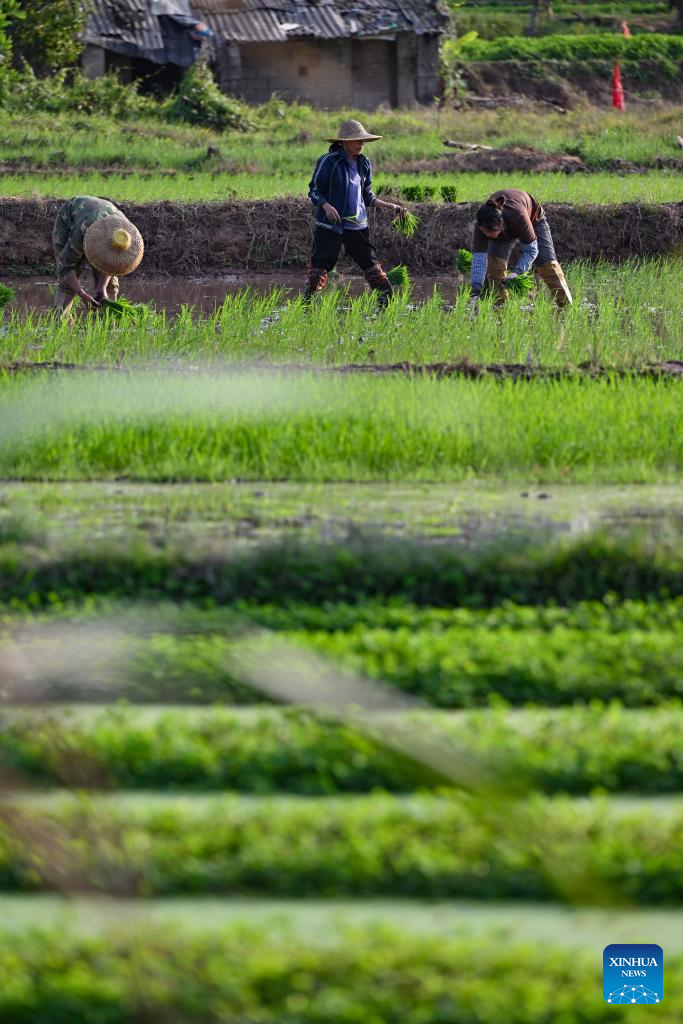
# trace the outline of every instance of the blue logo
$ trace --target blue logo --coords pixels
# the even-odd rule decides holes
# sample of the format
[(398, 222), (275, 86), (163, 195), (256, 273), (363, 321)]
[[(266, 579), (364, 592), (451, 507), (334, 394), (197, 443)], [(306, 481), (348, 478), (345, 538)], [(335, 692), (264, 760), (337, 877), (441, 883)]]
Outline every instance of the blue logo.
[(606, 947), (603, 954), (603, 993), (605, 1001), (612, 1004), (656, 1004), (663, 1001), (663, 952), (661, 946), (654, 944), (611, 944)]

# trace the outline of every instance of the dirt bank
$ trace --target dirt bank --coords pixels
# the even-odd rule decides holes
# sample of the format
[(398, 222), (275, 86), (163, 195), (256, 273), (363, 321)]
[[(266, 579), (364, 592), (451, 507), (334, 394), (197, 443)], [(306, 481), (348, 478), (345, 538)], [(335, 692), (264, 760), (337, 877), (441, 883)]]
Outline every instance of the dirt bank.
[[(569, 107), (587, 101), (609, 105), (612, 93), (613, 62), (601, 60), (572, 61), (544, 60), (468, 62), (464, 66), (464, 77), (471, 92), (478, 96), (524, 97)], [(626, 104), (650, 103), (655, 96), (674, 103), (683, 101), (683, 76), (671, 74), (655, 60), (625, 61), (620, 62)]]
[[(284, 364), (226, 364), (221, 371), (227, 373), (292, 373), (346, 375), (350, 374), (450, 377), (458, 377), (473, 380), (488, 378), (519, 381), (544, 380), (558, 380), (580, 377), (591, 378), (625, 378), (670, 379), (683, 380), (683, 362), (675, 360), (647, 363), (641, 367), (623, 370), (586, 362), (573, 367), (546, 367), (515, 363), (500, 363), (484, 364), (468, 362), (419, 364), (406, 361), (392, 364), (359, 363), (336, 366), (288, 363)], [(9, 374), (82, 372), (131, 373), (136, 367), (106, 364), (26, 361), (22, 360), (9, 363), (0, 363), (0, 372)], [(143, 368), (148, 372), (154, 371), (169, 375), (202, 373), (205, 369), (201, 365), (156, 367), (145, 364)]]
[[(264, 271), (306, 267), (309, 255), (312, 229), (311, 205), (304, 199), (285, 199), (270, 201), (232, 201), (221, 203), (121, 203), (122, 210), (140, 227), (147, 247), (142, 268), (146, 273), (191, 274), (222, 274), (228, 269)], [(674, 253), (683, 243), (683, 202), (650, 206), (635, 204), (576, 206), (565, 204), (545, 204), (560, 260), (567, 262), (574, 259), (618, 261), (633, 257)], [(414, 273), (429, 274), (451, 269), (457, 248), (470, 247), (473, 219), (477, 204), (414, 204), (410, 206), (421, 219), (419, 231), (409, 240), (393, 231), (387, 214), (371, 214), (378, 250), (386, 266), (405, 262)], [(61, 200), (0, 199), (0, 278), (51, 273), (53, 269), (51, 242), (52, 225)]]

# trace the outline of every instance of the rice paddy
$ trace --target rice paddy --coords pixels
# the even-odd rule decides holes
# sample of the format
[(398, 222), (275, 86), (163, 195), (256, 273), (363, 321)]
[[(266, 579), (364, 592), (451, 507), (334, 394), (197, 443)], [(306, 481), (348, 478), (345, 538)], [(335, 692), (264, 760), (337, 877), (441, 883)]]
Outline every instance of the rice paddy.
[[(473, 319), (455, 245), (447, 293), (403, 290), (384, 312), (341, 277), (307, 307), (296, 288), (248, 288), (218, 298), (213, 308), (143, 306), (135, 317), (76, 313), (73, 325), (9, 302), (0, 318), (0, 1016), (3, 1022), (262, 1024), (507, 1024), (613, 1022), (615, 1011), (602, 1000), (598, 963), (607, 942), (644, 940), (663, 944), (667, 965), (662, 1020), (678, 1021), (683, 973), (680, 941), (683, 682), (683, 431), (680, 261), (677, 257), (565, 263), (575, 305), (559, 313), (542, 288), (499, 309), (487, 298)], [(78, 127), (57, 142), (40, 115), (27, 126), (6, 117), (8, 170), (2, 189), (62, 195), (93, 191), (123, 201), (300, 195), (319, 132), (339, 119), (272, 101), (251, 136), (226, 139), (198, 129), (137, 125)], [(650, 163), (672, 153), (673, 111), (648, 112), (547, 114), (533, 144), (547, 151), (574, 148), (594, 171), (575, 175), (509, 173), (503, 183), (537, 190), (544, 202), (680, 201), (679, 177)], [(478, 200), (504, 181), (494, 174), (401, 171), (405, 161), (443, 157), (442, 137), (521, 145), (538, 115), (446, 114), (377, 114), (377, 130), (387, 136), (378, 183), (457, 187), (457, 201)], [(625, 177), (594, 170), (617, 156), (651, 168)]]

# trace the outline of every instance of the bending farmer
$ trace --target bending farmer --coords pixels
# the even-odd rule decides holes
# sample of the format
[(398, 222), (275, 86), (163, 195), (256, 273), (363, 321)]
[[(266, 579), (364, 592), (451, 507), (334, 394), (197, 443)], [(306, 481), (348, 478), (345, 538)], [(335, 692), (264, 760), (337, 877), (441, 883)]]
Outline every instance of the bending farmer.
[[(497, 293), (497, 302), (504, 303), (507, 298), (506, 282), (528, 271), (533, 266), (550, 290), (557, 305), (563, 307), (572, 303), (572, 298), (560, 265), (556, 258), (552, 237), (542, 206), (530, 195), (519, 189), (508, 189), (495, 192), (477, 212), (474, 234), (471, 277), (472, 294), (475, 299), (480, 295), (486, 277)], [(508, 261), (515, 243), (521, 244), (521, 254), (511, 273), (507, 272)]]
[[(131, 273), (141, 262), (144, 252), (144, 244), (139, 231), (112, 203), (104, 199), (88, 196), (76, 196), (62, 206), (55, 221), (52, 238), (54, 248), (58, 283), (53, 305), (65, 316), (69, 313), (75, 297), (79, 296), (88, 308), (96, 308), (102, 299), (116, 298), (119, 290), (118, 277)], [(86, 261), (92, 269), (94, 280), (94, 295), (89, 294), (82, 286), (79, 278)]]
[(316, 209), (316, 223), (310, 269), (304, 295), (306, 300), (326, 286), (328, 273), (337, 263), (343, 242), (346, 251), (363, 271), (368, 284), (377, 292), (380, 304), (385, 305), (393, 294), (392, 287), (376, 256), (376, 250), (370, 240), (367, 216), (367, 209), (371, 206), (389, 209), (396, 215), (403, 215), (403, 207), (376, 198), (372, 190), (372, 170), (370, 160), (362, 154), (364, 143), (382, 138), (366, 132), (361, 123), (354, 119), (343, 122), (336, 138), (326, 140), (332, 143), (328, 152), (319, 158), (309, 187), (309, 196)]

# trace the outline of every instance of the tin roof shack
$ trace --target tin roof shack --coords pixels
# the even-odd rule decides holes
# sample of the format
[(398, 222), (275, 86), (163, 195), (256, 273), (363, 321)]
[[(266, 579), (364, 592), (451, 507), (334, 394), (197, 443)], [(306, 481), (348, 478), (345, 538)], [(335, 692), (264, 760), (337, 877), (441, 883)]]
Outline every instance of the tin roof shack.
[(250, 102), (263, 102), (276, 92), (285, 100), (297, 100), (328, 108), (351, 107), (371, 109), (381, 104), (397, 106), (431, 102), (439, 87), (439, 37), (448, 24), (448, 16), (442, 0), (191, 0), (95, 0), (85, 33), (84, 69), (93, 77), (115, 68), (132, 77), (146, 76), (153, 83), (175, 84), (194, 60), (203, 40), (221, 88)]
[(221, 88), (251, 102), (264, 102), (276, 91), (283, 99), (304, 101), (318, 107), (371, 109), (381, 104), (397, 106), (431, 102), (439, 90), (439, 38), (449, 20), (441, 0), (243, 0), (194, 0), (193, 7), (214, 31), (216, 76)]
[(84, 72), (90, 77), (98, 77), (109, 71), (116, 71), (124, 82), (141, 77), (144, 86), (154, 89), (169, 89), (179, 83), (186, 69), (191, 66), (211, 35), (210, 30), (191, 6), (189, 0), (91, 0), (91, 10), (83, 36), (85, 45), (82, 61)]

